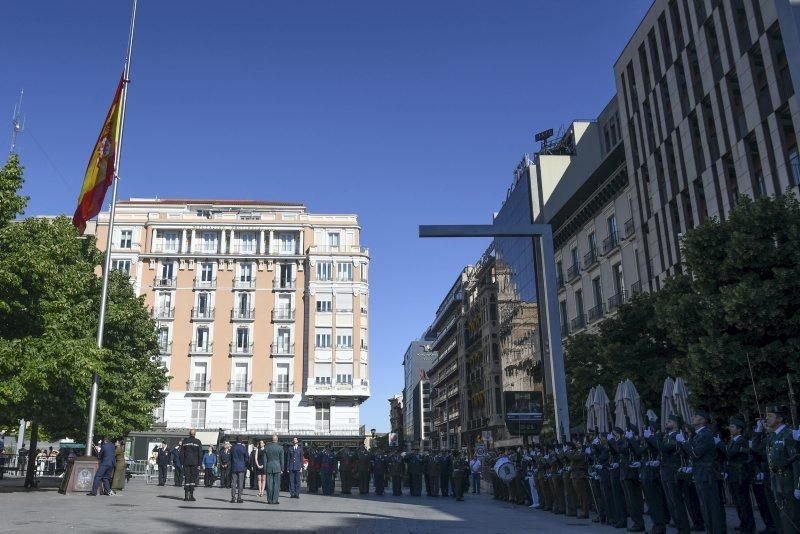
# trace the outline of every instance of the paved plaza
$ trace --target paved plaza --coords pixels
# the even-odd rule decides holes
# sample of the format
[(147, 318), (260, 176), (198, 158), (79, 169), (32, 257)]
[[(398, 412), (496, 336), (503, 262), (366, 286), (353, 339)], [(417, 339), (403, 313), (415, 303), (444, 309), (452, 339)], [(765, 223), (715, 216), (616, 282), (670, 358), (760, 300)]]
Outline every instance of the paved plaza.
[(488, 495), (467, 495), (462, 503), (450, 498), (410, 497), (343, 495), (329, 496), (302, 494), (300, 499), (292, 499), (282, 492), (280, 506), (269, 506), (251, 490), (245, 490), (244, 504), (231, 504), (229, 490), (200, 488), (196, 490), (197, 502), (183, 502), (183, 489), (171, 486), (159, 487), (134, 479), (120, 495), (109, 497), (88, 497), (82, 494), (61, 495), (44, 480), (41, 489), (29, 492), (22, 489), (20, 479), (0, 481), (0, 501), (3, 511), (0, 515), (0, 532), (229, 532), (278, 531), (378, 533), (478, 532), (483, 533), (554, 532), (561, 534), (592, 531), (615, 532), (608, 527), (596, 528), (590, 523), (495, 501)]

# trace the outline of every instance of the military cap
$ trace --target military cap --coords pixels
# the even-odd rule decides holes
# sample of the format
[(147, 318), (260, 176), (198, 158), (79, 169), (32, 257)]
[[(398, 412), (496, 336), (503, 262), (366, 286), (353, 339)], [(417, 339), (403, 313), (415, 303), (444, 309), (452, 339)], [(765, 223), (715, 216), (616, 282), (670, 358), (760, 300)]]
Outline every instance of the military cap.
[(785, 417), (787, 416), (788, 410), (786, 406), (782, 405), (773, 405), (766, 408), (766, 413), (773, 413), (778, 416)]
[(740, 429), (744, 429), (745, 427), (743, 420), (738, 417), (731, 417), (729, 420), (729, 425), (734, 425), (740, 428)]
[(684, 422), (682, 416), (678, 414), (672, 413), (666, 418), (678, 424), (678, 426), (683, 426)]
[(708, 411), (707, 411), (703, 409), (699, 409), (695, 411), (695, 415), (696, 415), (703, 418), (706, 422), (707, 423), (711, 423), (712, 421), (711, 417)]
[(624, 434), (624, 430), (617, 426), (615, 426), (612, 428), (612, 432), (614, 432), (620, 434)]

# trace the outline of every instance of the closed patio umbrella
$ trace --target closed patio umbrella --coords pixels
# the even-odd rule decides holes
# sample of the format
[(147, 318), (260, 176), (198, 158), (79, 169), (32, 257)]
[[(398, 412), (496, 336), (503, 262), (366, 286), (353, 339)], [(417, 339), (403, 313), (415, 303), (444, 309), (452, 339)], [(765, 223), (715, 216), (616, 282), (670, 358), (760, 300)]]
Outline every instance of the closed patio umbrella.
[(676, 413), (675, 406), (673, 400), (673, 392), (675, 384), (671, 377), (667, 377), (664, 382), (662, 393), (661, 412), (661, 417), (660, 421), (661, 425), (661, 430), (665, 431), (665, 425), (669, 415)]
[(625, 429), (626, 423), (624, 401), (624, 381), (620, 381), (617, 386), (614, 399), (615, 411), (614, 426)]
[(601, 432), (606, 433), (610, 431), (610, 423), (611, 419), (610, 414), (610, 401), (602, 385), (597, 385), (594, 392), (593, 407), (595, 411), (596, 426)]
[(685, 423), (689, 424), (694, 413), (688, 401), (689, 393), (684, 381), (681, 377), (676, 377), (673, 392), (673, 401), (676, 411), (683, 419)]
[(585, 432), (587, 433), (593, 429), (597, 426), (596, 415), (593, 404), (595, 395), (595, 389), (596, 388), (592, 387), (587, 397), (585, 404), (585, 426), (586, 424)]
[(623, 398), (626, 414), (631, 424), (637, 426), (638, 432), (642, 432), (643, 428), (643, 421), (640, 396), (633, 383), (628, 378), (624, 385), (624, 394)]

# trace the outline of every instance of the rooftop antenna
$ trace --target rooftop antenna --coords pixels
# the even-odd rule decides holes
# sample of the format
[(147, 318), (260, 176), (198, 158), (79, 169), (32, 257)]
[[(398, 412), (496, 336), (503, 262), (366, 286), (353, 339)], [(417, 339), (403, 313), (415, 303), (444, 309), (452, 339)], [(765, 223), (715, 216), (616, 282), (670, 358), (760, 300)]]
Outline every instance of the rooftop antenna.
[(15, 106), (12, 121), (12, 130), (10, 150), (10, 156), (16, 153), (17, 136), (24, 131), (24, 116), (22, 113), (22, 105), (24, 90), (21, 90), (18, 102)]

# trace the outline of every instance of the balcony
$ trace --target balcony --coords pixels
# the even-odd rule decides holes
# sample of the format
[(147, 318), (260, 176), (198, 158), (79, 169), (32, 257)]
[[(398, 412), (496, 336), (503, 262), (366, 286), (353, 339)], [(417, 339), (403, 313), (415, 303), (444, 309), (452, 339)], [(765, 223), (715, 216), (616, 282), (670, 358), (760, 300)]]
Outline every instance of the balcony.
[(352, 351), (353, 347), (352, 343), (348, 344), (336, 344), (336, 350), (348, 351)]
[(580, 314), (574, 318), (570, 320), (570, 332), (574, 332), (584, 328), (586, 325), (586, 319), (584, 314)]
[(280, 380), (276, 381), (270, 382), (270, 392), (276, 394), (284, 393), (285, 394), (292, 394), (294, 389), (294, 383), (289, 381)]
[(242, 380), (232, 380), (228, 382), (228, 392), (235, 393), (246, 393), (252, 391), (252, 381)]
[(331, 377), (315, 377), (313, 384), (313, 387), (319, 390), (330, 390), (332, 382), (331, 381)]
[(295, 321), (295, 309), (283, 308), (279, 308), (272, 311), (272, 322), (285, 321)]
[(187, 391), (192, 392), (210, 392), (210, 380), (191, 380), (187, 382)]
[(635, 224), (633, 218), (630, 218), (625, 221), (624, 226), (624, 235), (623, 239), (627, 239), (632, 237), (635, 233)]
[(605, 312), (605, 307), (603, 303), (601, 303), (593, 307), (588, 310), (588, 319), (590, 323), (600, 319), (604, 316)]
[(598, 262), (598, 258), (596, 249), (592, 248), (589, 252), (584, 255), (583, 260), (583, 264), (586, 269), (590, 268)]
[(194, 321), (213, 321), (215, 316), (215, 309), (211, 307), (203, 308), (197, 308), (193, 307), (191, 313), (191, 319)]
[(231, 321), (253, 321), (255, 318), (255, 308), (249, 308), (242, 309), (238, 308), (231, 310)]
[(622, 292), (612, 295), (608, 300), (608, 312), (611, 313), (615, 311), (618, 307), (626, 301), (625, 291), (623, 289)]
[(330, 245), (313, 245), (309, 247), (309, 253), (315, 254), (324, 253), (366, 254), (369, 255), (369, 250), (363, 247), (352, 245), (354, 246), (340, 245), (336, 246)]
[(447, 368), (440, 371), (439, 372), (431, 385), (435, 385), (440, 383), (446, 378), (456, 372), (457, 368), (457, 363), (454, 363)]
[(296, 290), (296, 280), (285, 280), (275, 279), (273, 282), (273, 290)]
[(257, 254), (257, 249), (255, 241), (250, 243), (232, 243), (229, 248), (229, 254), (242, 255), (253, 255)]
[(369, 380), (367, 379), (361, 379), (358, 381), (360, 386), (363, 388), (368, 388), (369, 386)]
[(176, 277), (160, 278), (156, 277), (153, 283), (154, 288), (159, 289), (176, 289), (177, 281)]
[(245, 280), (239, 279), (235, 279), (233, 285), (235, 290), (254, 290), (256, 287), (256, 283), (255, 279)]
[(190, 342), (189, 347), (189, 354), (211, 354), (213, 351), (213, 342), (208, 342), (200, 344), (196, 342)]
[(368, 310), (367, 308), (362, 306), (360, 309), (360, 313), (365, 316), (368, 314)]
[(158, 351), (159, 355), (164, 355), (164, 356), (173, 354), (172, 353), (172, 342), (169, 342), (165, 343), (159, 343), (159, 346)]
[(293, 357), (295, 353), (295, 343), (273, 343), (271, 345), (270, 354), (273, 356), (284, 356)]
[(619, 246), (619, 241), (615, 232), (608, 237), (603, 240), (603, 254), (605, 255), (611, 252)]
[(567, 280), (571, 282), (573, 280), (578, 277), (581, 271), (581, 267), (578, 261), (568, 268), (567, 273)]
[(175, 307), (169, 308), (154, 308), (152, 314), (153, 312), (153, 318), (159, 320), (170, 320), (174, 319), (175, 313)]
[(353, 384), (352, 380), (350, 381), (346, 381), (348, 380), (341, 381), (337, 380), (335, 383), (335, 389), (338, 390), (352, 390), (353, 388)]
[(253, 355), (253, 344), (252, 342), (248, 344), (229, 343), (229, 352), (233, 357), (233, 355), (240, 356), (242, 355), (251, 356)]
[(217, 284), (216, 278), (210, 280), (206, 280), (194, 279), (194, 289), (215, 289)]
[(642, 290), (641, 281), (638, 281), (631, 285), (631, 295), (628, 300), (629, 300), (634, 296), (642, 293)]

